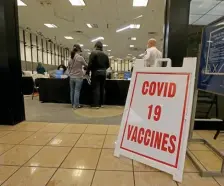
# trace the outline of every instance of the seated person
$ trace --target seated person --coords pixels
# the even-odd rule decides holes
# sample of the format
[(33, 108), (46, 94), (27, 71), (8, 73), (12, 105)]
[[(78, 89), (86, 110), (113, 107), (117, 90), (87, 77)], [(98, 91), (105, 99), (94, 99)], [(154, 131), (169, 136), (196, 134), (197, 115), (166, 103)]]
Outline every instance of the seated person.
[(63, 70), (63, 75), (65, 73), (67, 69), (65, 65), (63, 64), (62, 64), (58, 66), (57, 70)]
[(41, 64), (43, 63), (38, 63), (37, 68), (36, 67), (37, 74), (41, 74), (44, 75), (46, 71), (43, 65)]

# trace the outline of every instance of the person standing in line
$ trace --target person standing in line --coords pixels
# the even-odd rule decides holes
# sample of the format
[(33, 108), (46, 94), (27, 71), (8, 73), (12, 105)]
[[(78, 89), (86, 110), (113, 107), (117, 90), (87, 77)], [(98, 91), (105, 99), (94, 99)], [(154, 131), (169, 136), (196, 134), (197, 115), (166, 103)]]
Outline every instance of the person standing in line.
[[(148, 67), (155, 67), (156, 58), (157, 59), (162, 58), (162, 54), (156, 47), (156, 43), (157, 43), (155, 39), (152, 38), (148, 40), (148, 44), (147, 45), (148, 49), (146, 50), (146, 54), (143, 59), (145, 60), (145, 66)], [(157, 63), (157, 67), (161, 67), (162, 65), (161, 61), (160, 63)]]
[(73, 109), (81, 108), (81, 105), (79, 104), (80, 92), (82, 87), (83, 81), (83, 77), (84, 75), (83, 70), (83, 66), (87, 68), (87, 64), (84, 59), (80, 54), (82, 51), (82, 50), (80, 46), (81, 45), (75, 44), (71, 53), (71, 58), (68, 64), (68, 74), (70, 78), (70, 96)]
[(109, 67), (110, 66), (108, 57), (103, 51), (103, 46), (102, 42), (98, 41), (95, 45), (95, 50), (90, 54), (88, 67), (87, 69), (87, 73), (88, 75), (91, 70), (91, 78), (92, 94), (93, 98), (92, 99), (92, 107), (98, 109), (104, 104), (104, 91), (106, 79), (106, 71)]

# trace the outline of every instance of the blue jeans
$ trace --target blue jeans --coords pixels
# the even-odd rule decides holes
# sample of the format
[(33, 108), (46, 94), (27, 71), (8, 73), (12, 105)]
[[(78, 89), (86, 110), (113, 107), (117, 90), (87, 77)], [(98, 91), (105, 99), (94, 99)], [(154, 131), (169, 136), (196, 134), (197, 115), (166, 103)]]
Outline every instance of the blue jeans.
[(81, 78), (70, 78), (70, 95), (71, 101), (73, 108), (74, 108), (79, 106), (79, 102), (80, 92), (82, 87), (83, 79)]

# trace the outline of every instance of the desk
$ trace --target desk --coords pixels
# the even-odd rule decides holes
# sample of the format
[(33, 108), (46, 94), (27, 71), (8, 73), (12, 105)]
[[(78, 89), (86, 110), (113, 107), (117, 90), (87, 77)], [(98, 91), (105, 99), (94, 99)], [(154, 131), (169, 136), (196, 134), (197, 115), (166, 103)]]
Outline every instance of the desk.
[[(39, 100), (42, 102), (66, 103), (70, 103), (70, 93), (69, 80), (67, 79), (39, 79)], [(130, 82), (131, 81), (125, 80), (106, 80), (105, 91), (105, 104), (108, 105), (125, 105), (127, 95)], [(91, 88), (89, 84), (88, 84), (86, 80), (84, 80), (82, 88), (80, 95), (80, 103), (83, 104), (87, 104), (87, 105), (91, 104)]]

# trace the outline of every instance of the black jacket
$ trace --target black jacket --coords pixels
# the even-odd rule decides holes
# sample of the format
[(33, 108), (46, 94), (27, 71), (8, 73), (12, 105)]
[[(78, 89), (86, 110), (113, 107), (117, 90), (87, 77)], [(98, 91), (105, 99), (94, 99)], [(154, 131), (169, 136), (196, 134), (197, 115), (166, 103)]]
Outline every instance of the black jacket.
[(87, 73), (88, 75), (89, 71), (91, 71), (93, 75), (97, 70), (105, 70), (105, 71), (109, 68), (110, 64), (109, 65), (109, 60), (108, 56), (102, 51), (100, 50), (96, 50), (92, 52), (89, 58), (89, 60)]

